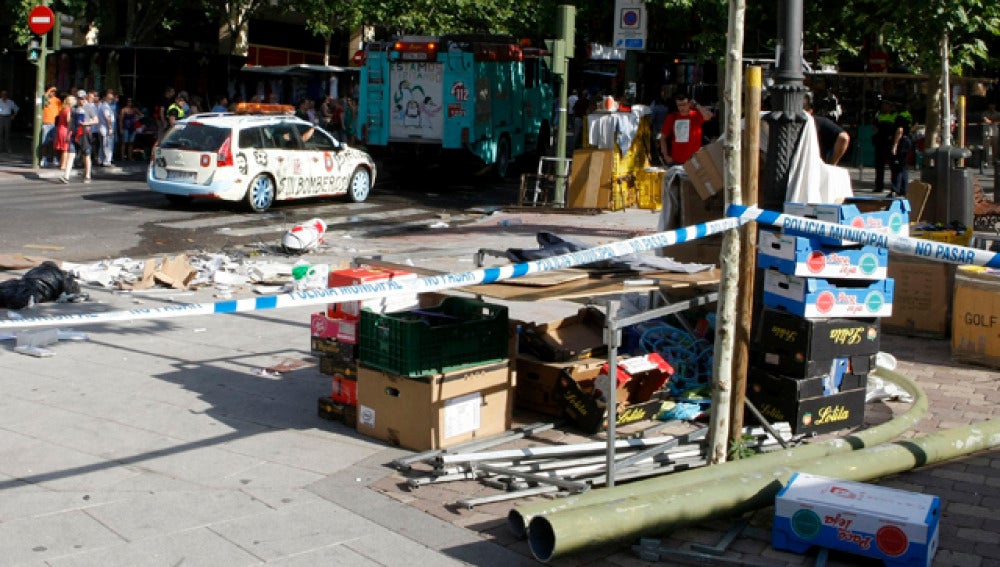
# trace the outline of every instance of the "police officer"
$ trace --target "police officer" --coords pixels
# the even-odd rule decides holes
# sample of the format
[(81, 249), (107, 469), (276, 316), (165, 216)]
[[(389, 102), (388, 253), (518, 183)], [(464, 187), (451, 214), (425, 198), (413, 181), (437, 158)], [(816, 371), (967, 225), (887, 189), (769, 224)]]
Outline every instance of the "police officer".
[(178, 94), (173, 103), (167, 108), (168, 129), (174, 125), (178, 120), (182, 119), (186, 116), (185, 107), (185, 98), (183, 94)]
[[(913, 122), (911, 114), (905, 110), (899, 111), (895, 102), (887, 98), (882, 98), (880, 110), (876, 117), (875, 130), (873, 141), (875, 157), (875, 192), (884, 192), (884, 178), (885, 166), (889, 163), (892, 173), (898, 177), (899, 183), (903, 183), (906, 176), (906, 154), (901, 162), (897, 154), (901, 151), (900, 144), (904, 144), (902, 149), (908, 154), (912, 147), (909, 137), (909, 129)], [(894, 186), (893, 191), (901, 195), (905, 193), (906, 189), (905, 184), (902, 188)]]

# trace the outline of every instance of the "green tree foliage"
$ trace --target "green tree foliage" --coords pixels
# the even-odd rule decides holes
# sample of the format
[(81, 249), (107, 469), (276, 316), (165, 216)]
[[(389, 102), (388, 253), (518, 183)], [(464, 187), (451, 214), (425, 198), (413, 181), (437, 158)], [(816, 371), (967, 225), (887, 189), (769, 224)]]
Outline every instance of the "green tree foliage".
[[(1000, 36), (1000, 4), (995, 0), (910, 0), (906, 2), (887, 2), (883, 0), (839, 0), (835, 2), (804, 2), (804, 41), (807, 59), (841, 60), (861, 55), (866, 38), (872, 38), (892, 55), (898, 63), (915, 71), (932, 72), (941, 63), (937, 47), (943, 32), (948, 31), (952, 47), (950, 55), (954, 71), (969, 73), (973, 68), (1000, 70), (1000, 54), (988, 52)], [(556, 7), (562, 3), (576, 6), (577, 48), (591, 42), (610, 44), (615, 17), (613, 0), (292, 0), (283, 7), (302, 14), (308, 31), (321, 36), (348, 31), (362, 24), (375, 27), (382, 37), (394, 34), (501, 33), (538, 39), (555, 37)], [(271, 5), (267, 0), (186, 0), (161, 2), (82, 0), (60, 0), (49, 2), (53, 9), (99, 24), (102, 38), (133, 45), (160, 45), (187, 21), (202, 13), (232, 31), (235, 44), (241, 41), (238, 33), (257, 12)], [(722, 61), (728, 13), (728, 0), (651, 0), (646, 3), (649, 40), (664, 43), (667, 52), (684, 53), (706, 60)], [(759, 56), (773, 52), (779, 2), (754, 2), (747, 5), (745, 54)], [(25, 45), (28, 39), (27, 14), (39, 0), (1, 0), (0, 24), (8, 31), (8, 44)]]
[(363, 0), (355, 4), (363, 15), (362, 23), (373, 26), (382, 31), (384, 35), (411, 34), (434, 35), (448, 33), (485, 33), (508, 34), (519, 36), (538, 36), (540, 32), (548, 32), (549, 37), (554, 29), (554, 18), (556, 2), (549, 0), (534, 1), (524, 0)]

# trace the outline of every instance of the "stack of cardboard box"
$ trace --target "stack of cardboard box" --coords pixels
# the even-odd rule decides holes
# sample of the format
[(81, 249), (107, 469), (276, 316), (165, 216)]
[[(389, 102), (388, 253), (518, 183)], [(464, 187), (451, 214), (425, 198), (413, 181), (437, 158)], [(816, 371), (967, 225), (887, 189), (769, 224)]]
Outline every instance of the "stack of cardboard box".
[[(414, 307), (417, 303), (416, 292), (399, 291), (378, 299), (327, 304), (326, 311), (311, 314), (311, 351), (319, 357), (319, 372), (332, 378), (332, 388), (330, 396), (321, 396), (318, 401), (318, 412), (321, 417), (342, 421), (351, 427), (355, 427), (359, 368), (358, 328), (362, 309), (373, 309), (379, 311), (394, 311)], [(364, 267), (331, 270), (327, 277), (327, 287), (332, 288), (377, 283), (384, 286), (392, 284), (398, 286), (398, 282), (416, 279), (416, 275), (406, 271)]]
[[(874, 369), (874, 358), (879, 349), (880, 318), (891, 315), (895, 282), (887, 277), (888, 257), (886, 249), (870, 245), (858, 245), (842, 238), (843, 234), (823, 235), (790, 226), (781, 232), (762, 231), (759, 238), (758, 267), (763, 270), (762, 308), (755, 323), (751, 349), (751, 366), (747, 383), (747, 396), (768, 420), (789, 422), (794, 433), (821, 433), (862, 424), (868, 373)], [(841, 205), (785, 203), (786, 214), (891, 234), (904, 235), (908, 229), (908, 204), (902, 200), (857, 201)]]
[(357, 431), (414, 451), (437, 449), (504, 432), (511, 426), (513, 375), (509, 364), (510, 348), (507, 308), (462, 297), (445, 297), (438, 305), (383, 314), (368, 310), (360, 311)]

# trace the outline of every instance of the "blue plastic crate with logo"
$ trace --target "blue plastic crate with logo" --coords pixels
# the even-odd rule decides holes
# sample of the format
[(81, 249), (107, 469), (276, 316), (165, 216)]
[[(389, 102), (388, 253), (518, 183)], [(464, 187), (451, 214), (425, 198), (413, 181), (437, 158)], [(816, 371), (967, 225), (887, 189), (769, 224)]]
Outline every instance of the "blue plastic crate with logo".
[(858, 317), (865, 318), (891, 316), (894, 291), (894, 281), (890, 278), (877, 281), (838, 281), (834, 284), (829, 280), (818, 278), (807, 278), (782, 274), (776, 270), (765, 270), (763, 293), (763, 305), (770, 307), (774, 307), (805, 318)]
[[(786, 202), (783, 209), (786, 214), (810, 220), (814, 219), (844, 226), (846, 228), (864, 229), (891, 236), (904, 237), (909, 235), (909, 225), (910, 205), (906, 199), (870, 199), (854, 198), (851, 203), (839, 204), (824, 204)], [(834, 233), (819, 235), (807, 230), (808, 222), (801, 225), (791, 222), (783, 227), (784, 234), (818, 238), (820, 244), (834, 246), (847, 246), (857, 243), (849, 239), (849, 231), (838, 231)], [(859, 244), (872, 244), (867, 241)]]
[(758, 240), (758, 267), (764, 269), (774, 268), (783, 274), (831, 279), (850, 279), (873, 280), (887, 278), (888, 250), (871, 245), (848, 247), (838, 247), (824, 246), (819, 239), (778, 233), (773, 231), (761, 231)]

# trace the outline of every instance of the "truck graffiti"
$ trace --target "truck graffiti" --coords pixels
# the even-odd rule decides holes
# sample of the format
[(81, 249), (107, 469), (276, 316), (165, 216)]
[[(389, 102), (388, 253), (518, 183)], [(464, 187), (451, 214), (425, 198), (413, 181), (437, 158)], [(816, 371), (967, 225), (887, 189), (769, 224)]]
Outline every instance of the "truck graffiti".
[(473, 158), (483, 165), (494, 166), (501, 177), (506, 176), (514, 158), (529, 154), (545, 155), (549, 150), (554, 101), (550, 75), (542, 49), (525, 47), (507, 36), (471, 35), (447, 35), (439, 37), (405, 36), (389, 42), (371, 42), (366, 46), (360, 81), (358, 135), (372, 153), (391, 152), (395, 155), (419, 155), (422, 160), (460, 156)]

